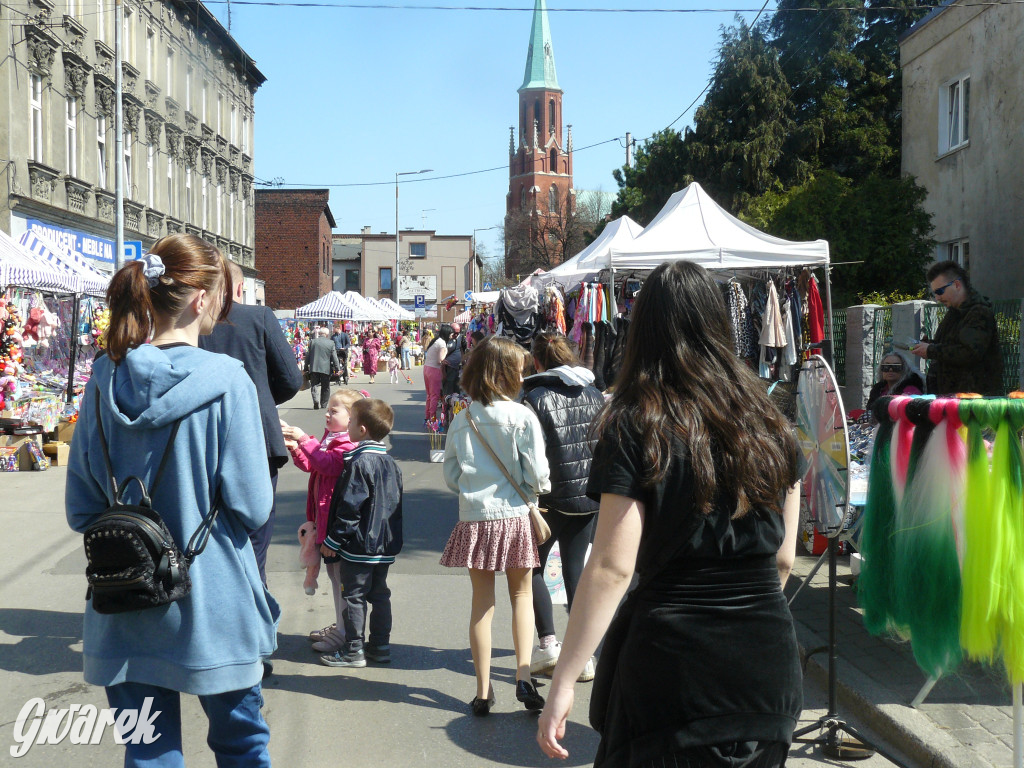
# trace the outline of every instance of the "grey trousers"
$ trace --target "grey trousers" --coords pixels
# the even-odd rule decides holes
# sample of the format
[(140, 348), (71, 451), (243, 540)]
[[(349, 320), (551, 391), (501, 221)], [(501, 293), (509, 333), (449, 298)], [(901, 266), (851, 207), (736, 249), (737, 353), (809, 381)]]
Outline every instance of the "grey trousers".
[(363, 649), (366, 624), (367, 602), (372, 608), (369, 618), (369, 645), (379, 646), (388, 644), (392, 627), (391, 592), (387, 585), (387, 576), (391, 564), (367, 564), (350, 562), (342, 558), (340, 562), (340, 574), (343, 586), (343, 599), (347, 608), (345, 615), (346, 653), (355, 653)]

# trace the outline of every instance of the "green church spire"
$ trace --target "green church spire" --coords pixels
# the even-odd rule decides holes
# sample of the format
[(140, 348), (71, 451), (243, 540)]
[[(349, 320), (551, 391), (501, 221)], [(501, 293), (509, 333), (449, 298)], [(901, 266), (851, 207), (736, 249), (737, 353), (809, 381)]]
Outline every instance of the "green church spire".
[(523, 83), (519, 90), (533, 89), (560, 90), (557, 80), (554, 58), (545, 0), (536, 0), (533, 17), (530, 41)]

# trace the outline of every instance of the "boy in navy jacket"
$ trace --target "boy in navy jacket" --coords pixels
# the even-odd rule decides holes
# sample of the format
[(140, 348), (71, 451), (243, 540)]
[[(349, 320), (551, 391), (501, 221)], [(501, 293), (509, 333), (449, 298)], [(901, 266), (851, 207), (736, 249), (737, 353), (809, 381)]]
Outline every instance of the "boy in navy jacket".
[[(380, 399), (364, 399), (353, 404), (350, 411), (349, 436), (358, 446), (344, 456), (344, 467), (333, 492), (328, 523), (328, 532), (320, 551), (326, 557), (341, 556), (340, 573), (345, 603), (345, 645), (340, 651), (319, 657), (323, 664), (334, 667), (366, 667), (366, 659), (379, 663), (390, 663), (389, 639), (392, 627), (391, 593), (387, 585), (388, 570), (402, 547), (402, 478), (400, 470), (382, 442), (392, 429), (394, 416), (390, 406)], [(369, 641), (364, 643), (367, 603), (371, 604)]]

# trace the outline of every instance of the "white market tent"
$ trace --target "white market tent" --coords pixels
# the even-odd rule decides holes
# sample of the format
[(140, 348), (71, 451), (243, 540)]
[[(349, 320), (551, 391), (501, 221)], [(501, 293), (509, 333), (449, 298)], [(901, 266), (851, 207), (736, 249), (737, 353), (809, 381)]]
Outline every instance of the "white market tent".
[(355, 319), (356, 309), (349, 304), (339, 292), (333, 291), (314, 301), (295, 310), (295, 317), (300, 319), (349, 320)]
[(404, 309), (390, 299), (386, 298), (379, 301), (380, 304), (385, 306), (396, 313), (397, 320), (415, 320), (415, 314)]
[(82, 291), (88, 294), (99, 296), (105, 295), (111, 277), (94, 269), (82, 255), (61, 247), (45, 236), (29, 229), (20, 238), (20, 244), (52, 267), (80, 278)]
[(479, 291), (471, 292), (471, 301), (475, 303), (491, 304), (496, 303), (500, 295), (500, 290), (498, 291), (491, 291), (483, 292)]
[(372, 297), (364, 297), (367, 302), (379, 311), (383, 313), (388, 319), (399, 319), (399, 312), (397, 312), (389, 305), (382, 300), (376, 299)]
[(359, 294), (352, 291), (347, 291), (343, 296), (347, 303), (356, 308), (356, 315), (353, 319), (360, 321), (380, 321), (389, 319), (382, 310), (378, 309), (365, 298)]
[(602, 269), (608, 267), (610, 250), (631, 242), (642, 233), (644, 228), (627, 216), (622, 216), (607, 225), (598, 237), (583, 250), (570, 259), (555, 267), (544, 275), (540, 284), (547, 284), (552, 280), (567, 288), (579, 282), (591, 279)]
[(0, 229), (0, 288), (12, 286), (62, 293), (77, 293), (82, 291), (82, 282), (77, 276), (56, 268), (44, 262), (26, 249), (8, 234)]
[(711, 270), (769, 269), (780, 267), (829, 266), (829, 246), (825, 240), (803, 242), (789, 241), (766, 234), (741, 221), (724, 210), (695, 182), (686, 188), (673, 194), (655, 218), (634, 240), (610, 247), (604, 267), (619, 270), (638, 270), (653, 269), (665, 262), (682, 260), (695, 262)]

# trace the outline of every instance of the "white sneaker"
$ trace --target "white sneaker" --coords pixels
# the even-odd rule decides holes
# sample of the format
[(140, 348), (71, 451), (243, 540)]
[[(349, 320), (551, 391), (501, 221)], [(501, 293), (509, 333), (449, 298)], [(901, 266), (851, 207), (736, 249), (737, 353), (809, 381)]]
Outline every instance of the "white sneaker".
[(345, 643), (345, 638), (343, 630), (335, 628), (322, 640), (313, 643), (312, 648), (315, 652), (323, 654), (325, 653), (329, 654), (341, 650)]
[(531, 674), (542, 674), (547, 673), (554, 669), (559, 657), (561, 645), (557, 640), (546, 648), (537, 647), (534, 652), (530, 668)]
[(578, 678), (578, 682), (587, 682), (591, 681), (595, 678), (596, 674), (595, 660), (592, 656), (586, 664), (583, 670)]

